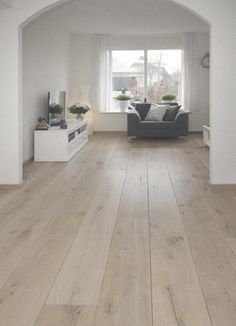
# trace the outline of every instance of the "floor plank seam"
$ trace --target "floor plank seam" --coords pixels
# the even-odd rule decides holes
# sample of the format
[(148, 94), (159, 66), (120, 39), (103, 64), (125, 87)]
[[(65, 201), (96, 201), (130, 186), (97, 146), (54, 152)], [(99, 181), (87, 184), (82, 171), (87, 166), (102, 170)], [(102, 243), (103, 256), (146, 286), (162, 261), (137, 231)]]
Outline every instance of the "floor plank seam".
[(166, 163), (166, 166), (168, 173), (170, 181), (172, 186), (175, 199), (178, 210), (181, 217), (183, 227), (186, 238), (188, 240), (188, 244), (189, 250), (191, 254), (192, 260), (195, 267), (196, 274), (203, 298), (207, 311), (211, 325), (214, 326), (213, 323), (205, 297), (202, 285), (200, 281), (200, 280), (197, 268), (196, 267), (195, 261), (193, 255), (191, 246), (188, 239), (184, 223), (182, 219), (182, 215), (178, 202), (175, 189), (171, 175), (169, 169), (168, 165)]
[(154, 326), (154, 322), (153, 309), (154, 311), (153, 304), (153, 295), (152, 278), (153, 280), (152, 273), (152, 257), (151, 240), (151, 226), (150, 209), (150, 199), (149, 182), (149, 170), (148, 166), (149, 162), (149, 157), (147, 154), (147, 189), (148, 207), (148, 212), (149, 230), (149, 250), (150, 270), (150, 284), (151, 302), (151, 314), (152, 314), (151, 318), (152, 326)]
[[(100, 301), (101, 293), (102, 287), (103, 289), (105, 274), (110, 253), (115, 231), (117, 223), (117, 218), (119, 213), (119, 209), (123, 193), (124, 189), (124, 187), (127, 175), (127, 171), (129, 163), (129, 158), (126, 167), (125, 176), (123, 182), (122, 190), (120, 196), (118, 208), (116, 218), (116, 220), (112, 234), (112, 235), (109, 248), (108, 255), (105, 266), (103, 278), (102, 280), (100, 293), (98, 302)], [(94, 316), (93, 324), (91, 326), (95, 325), (97, 312), (98, 311), (99, 303), (96, 306), (96, 308)]]
[(58, 274), (59, 274), (66, 259), (67, 255), (69, 252), (72, 246), (79, 231), (81, 225), (80, 224), (79, 228), (75, 234), (70, 246), (69, 247), (62, 262), (60, 267), (57, 272), (50, 288), (48, 291), (47, 296), (46, 294), (45, 299), (40, 309), (39, 308), (39, 312), (35, 318), (35, 320), (33, 324), (33, 326), (36, 324), (38, 317), (40, 314), (43, 308), (47, 301), (49, 295), (56, 281)]

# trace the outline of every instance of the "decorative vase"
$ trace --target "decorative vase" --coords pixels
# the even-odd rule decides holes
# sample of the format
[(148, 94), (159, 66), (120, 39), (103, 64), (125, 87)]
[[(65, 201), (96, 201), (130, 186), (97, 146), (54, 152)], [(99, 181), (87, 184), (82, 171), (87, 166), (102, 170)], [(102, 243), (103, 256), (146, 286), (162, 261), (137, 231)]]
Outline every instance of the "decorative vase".
[(123, 112), (124, 112), (128, 109), (129, 103), (129, 101), (119, 101), (120, 110)]

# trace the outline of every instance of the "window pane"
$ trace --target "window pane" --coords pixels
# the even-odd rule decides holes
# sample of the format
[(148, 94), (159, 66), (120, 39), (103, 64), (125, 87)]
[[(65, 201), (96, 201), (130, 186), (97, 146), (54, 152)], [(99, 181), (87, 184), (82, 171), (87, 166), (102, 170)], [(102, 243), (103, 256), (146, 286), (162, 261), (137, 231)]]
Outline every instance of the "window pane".
[(126, 51), (112, 51), (112, 109), (118, 109), (118, 103), (114, 98), (118, 95), (125, 91), (126, 94), (132, 96), (134, 100), (142, 100), (143, 102), (144, 96), (144, 51), (139, 51), (133, 50), (129, 51), (125, 50)]
[(181, 50), (148, 50), (147, 76), (147, 83), (148, 87), (147, 91), (148, 101), (152, 103), (157, 103), (161, 101), (161, 96), (165, 94), (176, 94), (177, 98), (175, 99), (179, 102), (181, 102), (181, 57), (182, 53)]

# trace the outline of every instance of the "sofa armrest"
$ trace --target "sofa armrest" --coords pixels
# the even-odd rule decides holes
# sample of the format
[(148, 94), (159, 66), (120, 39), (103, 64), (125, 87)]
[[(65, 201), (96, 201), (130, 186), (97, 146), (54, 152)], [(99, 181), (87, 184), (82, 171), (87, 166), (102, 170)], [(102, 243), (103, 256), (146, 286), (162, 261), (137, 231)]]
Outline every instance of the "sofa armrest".
[(175, 123), (179, 126), (180, 130), (180, 135), (183, 136), (187, 136), (188, 134), (188, 126), (189, 114), (183, 110), (179, 110), (179, 111), (175, 119)]
[(188, 125), (188, 113), (183, 110), (179, 110), (178, 114), (176, 115), (175, 122), (179, 125)]
[(141, 119), (138, 112), (133, 108), (131, 109), (129, 109), (129, 111), (127, 115), (127, 122), (128, 136), (137, 136), (137, 134), (141, 121)]
[(128, 116), (128, 122), (134, 123), (138, 123), (138, 125), (141, 121), (141, 119), (139, 113), (137, 112), (135, 108), (130, 105), (129, 107)]

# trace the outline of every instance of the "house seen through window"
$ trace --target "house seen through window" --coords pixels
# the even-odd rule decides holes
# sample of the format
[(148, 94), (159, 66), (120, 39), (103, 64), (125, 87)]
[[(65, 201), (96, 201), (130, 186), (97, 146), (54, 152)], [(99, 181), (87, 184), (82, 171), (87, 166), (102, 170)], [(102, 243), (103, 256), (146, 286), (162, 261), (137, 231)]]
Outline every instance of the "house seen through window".
[(112, 79), (111, 110), (119, 110), (115, 97), (123, 92), (132, 97), (132, 101), (142, 101), (146, 98), (149, 103), (157, 103), (161, 101), (161, 96), (168, 93), (176, 94), (178, 102), (181, 102), (182, 88), (182, 73), (181, 69), (182, 55), (182, 50), (123, 50), (119, 51), (112, 51)]

